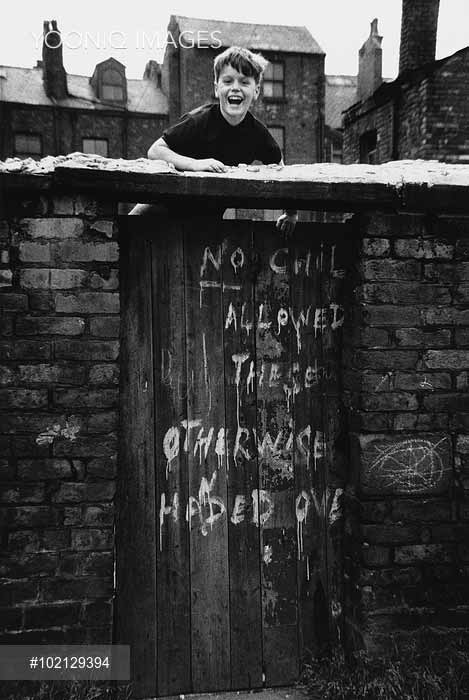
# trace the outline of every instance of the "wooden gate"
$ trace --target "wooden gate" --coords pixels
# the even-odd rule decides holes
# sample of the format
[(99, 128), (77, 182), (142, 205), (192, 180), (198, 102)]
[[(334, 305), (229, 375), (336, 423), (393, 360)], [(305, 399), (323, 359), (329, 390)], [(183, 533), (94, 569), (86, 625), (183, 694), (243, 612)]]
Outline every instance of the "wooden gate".
[(122, 347), (122, 439), (118, 536), (118, 626), (120, 640), (132, 644), (133, 681), (141, 695), (161, 695), (282, 685), (297, 681), (303, 655), (329, 642), (340, 616), (340, 476), (342, 432), (339, 392), (340, 340), (344, 319), (344, 267), (350, 258), (349, 225), (303, 224), (288, 241), (271, 223), (201, 220), (159, 224), (148, 218), (129, 217), (121, 239), (123, 324)]

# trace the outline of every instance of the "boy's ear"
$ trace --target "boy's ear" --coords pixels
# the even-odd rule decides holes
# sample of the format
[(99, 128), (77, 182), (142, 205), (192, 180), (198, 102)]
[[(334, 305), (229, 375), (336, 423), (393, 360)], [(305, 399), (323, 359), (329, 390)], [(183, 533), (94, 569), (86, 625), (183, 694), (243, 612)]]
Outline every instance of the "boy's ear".
[(260, 93), (260, 85), (261, 87), (260, 81), (256, 84), (253, 100), (254, 102), (258, 97)]
[(219, 98), (218, 97), (218, 86), (217, 81), (214, 81), (214, 91), (215, 97)]

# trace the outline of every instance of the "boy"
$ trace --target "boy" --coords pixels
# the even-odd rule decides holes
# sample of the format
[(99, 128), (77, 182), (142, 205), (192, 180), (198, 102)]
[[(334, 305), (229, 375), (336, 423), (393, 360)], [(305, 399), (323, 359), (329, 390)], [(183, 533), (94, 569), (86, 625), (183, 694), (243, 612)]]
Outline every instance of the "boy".
[[(261, 78), (267, 62), (262, 56), (240, 47), (232, 46), (217, 56), (214, 61), (215, 93), (219, 103), (207, 104), (186, 114), (174, 125), (165, 130), (162, 136), (149, 149), (147, 158), (163, 160), (174, 165), (176, 169), (189, 171), (226, 172), (231, 166), (258, 160), (265, 164), (282, 164), (282, 155), (279, 147), (265, 126), (249, 112), (249, 108), (259, 95)], [(281, 215), (277, 222), (277, 227), (287, 233), (293, 232), (297, 219), (296, 211), (290, 210)]]

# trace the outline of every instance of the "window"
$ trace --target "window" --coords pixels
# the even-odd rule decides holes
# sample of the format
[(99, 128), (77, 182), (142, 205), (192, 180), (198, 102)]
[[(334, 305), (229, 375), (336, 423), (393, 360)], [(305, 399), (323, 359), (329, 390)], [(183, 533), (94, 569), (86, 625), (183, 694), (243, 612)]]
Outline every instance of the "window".
[(268, 126), (267, 128), (272, 136), (278, 144), (282, 152), (283, 158), (285, 153), (284, 142), (284, 127)]
[(263, 94), (265, 98), (284, 98), (284, 64), (280, 62), (270, 62), (264, 72), (263, 81)]
[(82, 138), (82, 152), (87, 153), (100, 155), (106, 157), (108, 156), (108, 143), (107, 139), (93, 138)]
[(373, 164), (377, 163), (377, 130), (370, 130), (363, 133), (360, 137), (360, 163), (366, 163)]
[(15, 156), (22, 158), (32, 157), (33, 158), (40, 159), (42, 155), (42, 140), (40, 135), (32, 134), (16, 133), (14, 137), (14, 146)]
[(111, 69), (106, 69), (102, 75), (102, 92), (101, 96), (102, 100), (117, 101), (123, 102), (124, 98), (124, 90), (122, 76), (117, 70)]

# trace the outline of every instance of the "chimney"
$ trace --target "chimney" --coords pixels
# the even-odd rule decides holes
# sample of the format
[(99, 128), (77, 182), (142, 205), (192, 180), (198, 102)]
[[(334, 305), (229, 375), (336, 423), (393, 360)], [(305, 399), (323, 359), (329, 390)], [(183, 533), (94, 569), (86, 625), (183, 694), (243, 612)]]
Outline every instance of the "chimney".
[(435, 55), (439, 7), (439, 0), (403, 0), (402, 11), (399, 74), (419, 67), (435, 60)]
[(57, 27), (57, 22), (53, 20), (50, 22), (45, 20), (43, 26), (43, 36), (42, 59), (44, 89), (48, 97), (58, 99), (62, 99), (68, 96), (67, 83), (67, 79), (63, 64), (62, 42), (60, 32)]
[(161, 67), (157, 61), (153, 60), (149, 60), (146, 65), (144, 72), (143, 79), (151, 80), (159, 88), (161, 88)]
[(371, 23), (370, 35), (359, 51), (359, 64), (357, 96), (360, 101), (366, 99), (375, 92), (382, 82), (382, 47), (381, 49), (382, 37), (378, 33), (378, 19), (375, 18)]

